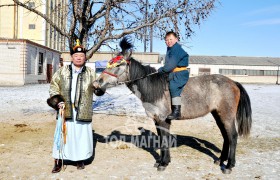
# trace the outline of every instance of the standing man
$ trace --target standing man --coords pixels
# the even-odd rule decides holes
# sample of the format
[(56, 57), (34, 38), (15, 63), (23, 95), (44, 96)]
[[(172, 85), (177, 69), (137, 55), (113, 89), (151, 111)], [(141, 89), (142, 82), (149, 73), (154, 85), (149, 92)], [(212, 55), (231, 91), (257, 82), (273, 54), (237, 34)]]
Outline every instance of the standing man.
[(77, 166), (77, 169), (84, 169), (84, 160), (85, 160), (93, 156), (93, 145), (92, 120), (93, 111), (92, 109), (93, 93), (94, 89), (92, 84), (95, 79), (95, 74), (93, 70), (85, 65), (86, 61), (86, 50), (77, 39), (77, 44), (70, 52), (72, 60), (71, 64), (60, 68), (53, 76), (50, 85), (50, 97), (47, 101), (48, 105), (58, 111), (59, 109), (63, 108), (66, 122), (66, 143), (60, 153), (55, 144), (54, 143), (52, 156), (55, 160), (55, 163), (51, 173), (61, 172), (62, 164), (62, 160), (69, 160), (75, 162)]
[(167, 119), (173, 120), (174, 119), (179, 119), (181, 116), (181, 93), (183, 89), (189, 78), (189, 72), (187, 69), (187, 67), (189, 63), (189, 57), (188, 53), (184, 51), (184, 50), (178, 42), (178, 38), (176, 33), (172, 31), (168, 32), (167, 31), (165, 38), (165, 42), (167, 46), (167, 50), (165, 60), (165, 65), (157, 70), (160, 73), (169, 73), (169, 88), (171, 96), (171, 106), (172, 112), (171, 114), (167, 116)]

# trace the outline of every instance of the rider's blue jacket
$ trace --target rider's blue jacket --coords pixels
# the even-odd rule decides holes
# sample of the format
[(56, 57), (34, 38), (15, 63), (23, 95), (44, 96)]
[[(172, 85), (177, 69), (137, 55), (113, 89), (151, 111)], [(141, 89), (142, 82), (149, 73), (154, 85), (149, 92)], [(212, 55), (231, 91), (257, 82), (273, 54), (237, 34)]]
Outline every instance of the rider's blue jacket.
[(173, 72), (174, 69), (178, 67), (187, 67), (189, 63), (189, 56), (187, 52), (182, 48), (180, 44), (176, 43), (171, 47), (167, 47), (167, 50), (165, 60), (165, 65), (157, 70), (160, 73), (169, 73), (169, 87), (171, 95), (171, 97), (175, 97), (180, 96), (184, 86), (187, 82), (189, 78), (189, 71), (185, 70), (177, 72)]

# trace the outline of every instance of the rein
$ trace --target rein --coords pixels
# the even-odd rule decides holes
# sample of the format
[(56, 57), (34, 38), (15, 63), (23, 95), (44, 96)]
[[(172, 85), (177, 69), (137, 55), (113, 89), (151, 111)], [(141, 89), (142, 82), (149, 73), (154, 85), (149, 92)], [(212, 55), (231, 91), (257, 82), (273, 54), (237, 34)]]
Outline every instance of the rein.
[[(158, 74), (157, 70), (156, 72), (151, 73), (141, 77), (131, 80), (124, 81), (120, 82), (117, 82), (116, 85), (120, 85), (133, 82), (139, 80), (140, 80), (155, 74)], [(102, 73), (104, 73), (114, 77), (118, 78), (118, 75), (108, 72), (104, 70)]]
[[(128, 65), (130, 64), (130, 61), (123, 59), (123, 56), (118, 56), (112, 59), (112, 60), (108, 62), (107, 67), (108, 68), (112, 68), (117, 66), (123, 63), (127, 63), (125, 64)], [(131, 80), (124, 81), (115, 83), (115, 85), (121, 85), (126, 83), (130, 83), (135, 81), (143, 79), (147, 77), (158, 73), (157, 71), (152, 73), (151, 73), (141, 77)], [(127, 73), (126, 74), (128, 78), (128, 69), (127, 67), (129, 66), (126, 66), (126, 70), (122, 73), (119, 75), (112, 73), (109, 72), (105, 70), (101, 73), (104, 73), (114, 77), (118, 79), (118, 77), (122, 75), (123, 73)]]
[(120, 82), (118, 82), (118, 84), (121, 83), (121, 84), (134, 82), (135, 81), (140, 80), (155, 74), (158, 74), (157, 70), (156, 72), (151, 73), (146, 75), (139, 78), (138, 78), (131, 80)]

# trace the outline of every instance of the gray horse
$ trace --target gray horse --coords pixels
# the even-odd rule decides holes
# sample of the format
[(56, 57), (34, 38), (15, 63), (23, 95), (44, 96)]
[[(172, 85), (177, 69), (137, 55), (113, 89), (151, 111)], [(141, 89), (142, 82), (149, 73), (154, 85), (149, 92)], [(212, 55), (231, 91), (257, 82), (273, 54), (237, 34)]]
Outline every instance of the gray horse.
[[(205, 75), (190, 78), (181, 94), (182, 100), (182, 105), (181, 120), (192, 119), (211, 113), (216, 121), (224, 140), (221, 155), (215, 163), (221, 166), (223, 173), (231, 173), (232, 169), (235, 165), (235, 157), (238, 135), (246, 137), (250, 134), (252, 119), (252, 115), (250, 99), (246, 91), (241, 84), (221, 75)], [(148, 116), (154, 120), (161, 143), (160, 148), (160, 158), (155, 164), (159, 171), (164, 170), (170, 161), (170, 149), (171, 136), (169, 132), (171, 121), (166, 118), (171, 113), (170, 104), (170, 96), (167, 79), (166, 75), (157, 74), (155, 69), (149, 66), (145, 66), (131, 57), (131, 51), (132, 45), (128, 38), (123, 38), (120, 43), (122, 50), (118, 55), (109, 62), (107, 67), (94, 83), (96, 89), (95, 94), (99, 96), (104, 94), (107, 88), (123, 83), (141, 100)], [(227, 161), (227, 165), (224, 167), (224, 161)]]

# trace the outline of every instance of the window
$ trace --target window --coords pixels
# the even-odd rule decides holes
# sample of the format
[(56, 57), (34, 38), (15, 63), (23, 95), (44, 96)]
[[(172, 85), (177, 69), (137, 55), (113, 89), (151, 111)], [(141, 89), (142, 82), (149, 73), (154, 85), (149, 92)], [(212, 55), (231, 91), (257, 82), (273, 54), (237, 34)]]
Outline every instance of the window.
[(35, 29), (35, 24), (29, 24), (29, 29)]
[(35, 64), (36, 60), (35, 62), (36, 58), (36, 51), (32, 50), (30, 51), (33, 53), (30, 53), (30, 57), (28, 58), (27, 59), (27, 74), (35, 74)]
[(210, 68), (199, 68), (198, 76), (199, 75), (210, 75)]
[(191, 69), (189, 68), (186, 69), (190, 72), (188, 73), (191, 74)]
[(39, 56), (38, 67), (38, 75), (43, 74), (43, 69), (44, 61), (44, 57), (43, 53), (39, 52)]
[(277, 70), (265, 70), (264, 72), (264, 76), (277, 76)]
[(277, 71), (275, 70), (257, 70), (235, 69), (219, 69), (219, 73), (223, 75), (241, 75), (258, 76), (275, 76), (277, 75)]
[(49, 33), (50, 36), (50, 40), (52, 37), (52, 27), (50, 27), (50, 32), (49, 30), (50, 35)]
[(54, 4), (53, 6), (53, 1), (51, 0), (50, 5), (50, 9), (53, 10), (54, 8), (53, 9)]

